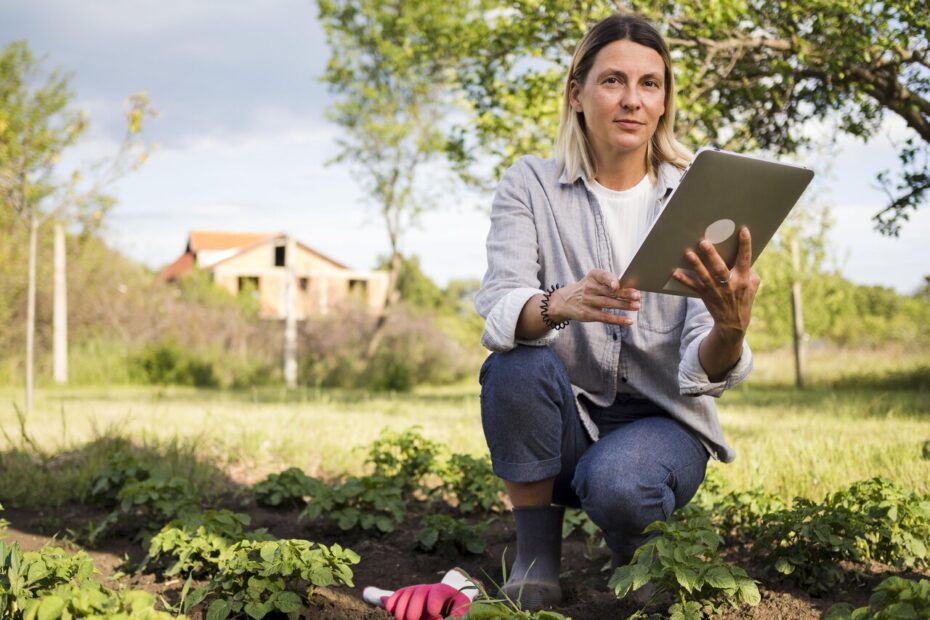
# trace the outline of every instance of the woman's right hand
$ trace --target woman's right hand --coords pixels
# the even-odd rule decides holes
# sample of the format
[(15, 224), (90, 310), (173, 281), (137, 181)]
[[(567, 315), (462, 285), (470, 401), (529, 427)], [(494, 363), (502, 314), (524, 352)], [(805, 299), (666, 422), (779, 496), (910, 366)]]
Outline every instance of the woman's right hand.
[(563, 321), (598, 322), (619, 325), (629, 325), (633, 323), (632, 318), (604, 311), (607, 309), (613, 309), (638, 311), (640, 307), (640, 292), (632, 288), (621, 289), (619, 279), (612, 273), (599, 269), (593, 269), (581, 280), (558, 289), (550, 295), (548, 315), (552, 322), (559, 323)]

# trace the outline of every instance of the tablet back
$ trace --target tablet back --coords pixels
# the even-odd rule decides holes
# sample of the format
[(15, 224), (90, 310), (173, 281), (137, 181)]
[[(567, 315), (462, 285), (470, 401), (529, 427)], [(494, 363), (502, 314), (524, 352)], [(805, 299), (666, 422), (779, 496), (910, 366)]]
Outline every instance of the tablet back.
[(698, 296), (670, 276), (677, 267), (688, 270), (689, 265), (684, 258), (684, 252), (689, 247), (697, 250), (697, 245), (704, 237), (714, 243), (718, 252), (730, 268), (734, 264), (738, 248), (738, 229), (745, 224), (752, 234), (752, 261), (756, 260), (813, 178), (814, 172), (802, 166), (769, 161), (726, 151), (702, 149), (695, 157), (621, 277), (621, 286), (647, 291), (689, 296)]

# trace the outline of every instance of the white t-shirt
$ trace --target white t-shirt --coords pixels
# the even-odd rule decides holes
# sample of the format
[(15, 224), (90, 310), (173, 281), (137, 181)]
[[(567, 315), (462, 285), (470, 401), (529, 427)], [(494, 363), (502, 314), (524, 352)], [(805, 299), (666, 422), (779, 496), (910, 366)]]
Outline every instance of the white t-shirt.
[[(624, 271), (638, 248), (648, 229), (648, 218), (655, 201), (655, 187), (647, 174), (636, 186), (622, 191), (608, 189), (594, 180), (590, 185), (602, 209), (608, 238), (611, 244), (619, 276)], [(610, 266), (601, 267), (609, 270)]]

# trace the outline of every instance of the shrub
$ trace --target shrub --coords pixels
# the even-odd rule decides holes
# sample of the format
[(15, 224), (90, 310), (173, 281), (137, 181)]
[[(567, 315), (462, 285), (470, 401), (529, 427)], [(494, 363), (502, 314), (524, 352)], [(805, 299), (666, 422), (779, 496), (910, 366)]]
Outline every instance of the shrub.
[(118, 527), (131, 533), (133, 537), (144, 541), (153, 533), (158, 531), (165, 523), (179, 516), (185, 511), (198, 510), (198, 498), (187, 478), (155, 476), (141, 481), (130, 480), (121, 488), (117, 495), (118, 505), (106, 518), (92, 528), (88, 538), (91, 543), (95, 543)]
[(23, 552), (19, 546), (0, 540), (0, 617), (13, 619), (93, 617), (129, 617), (150, 620), (168, 620), (176, 616), (154, 609), (154, 595), (140, 591), (113, 591), (92, 579), (95, 565), (83, 551), (72, 555), (58, 548), (47, 546), (38, 551)]
[(185, 612), (206, 600), (211, 600), (205, 616), (211, 620), (223, 620), (232, 614), (238, 615), (243, 613), (253, 618), (261, 618), (275, 611), (295, 617), (306, 617), (306, 605), (312, 598), (315, 588), (341, 584), (354, 586), (351, 566), (359, 562), (359, 555), (336, 544), (329, 547), (305, 540), (290, 539), (273, 541), (241, 541), (229, 547), (222, 555), (215, 573), (208, 584), (191, 592), (185, 603)]
[(453, 454), (438, 468), (441, 481), (441, 491), (447, 501), (455, 500), (457, 511), (464, 514), (478, 514), (487, 515), (504, 512), (505, 504), (503, 498), (504, 489), (500, 480), (493, 472), (490, 462), (487, 458), (477, 458), (464, 454)]
[(404, 517), (406, 509), (402, 487), (394, 480), (381, 476), (350, 477), (332, 487), (320, 485), (315, 496), (311, 497), (300, 516), (301, 519), (313, 520), (323, 516), (329, 522), (344, 530), (359, 528), (365, 531), (375, 530), (384, 533), (391, 532)]
[(391, 479), (405, 491), (412, 491), (424, 486), (424, 477), (436, 467), (436, 458), (440, 450), (439, 444), (425, 437), (415, 427), (399, 432), (386, 428), (369, 446), (366, 462), (372, 464), (375, 475)]
[(830, 607), (823, 620), (890, 620), (926, 618), (930, 617), (930, 580), (922, 579), (917, 582), (894, 576), (882, 581), (873, 591), (867, 607), (855, 608), (847, 603), (840, 603)]
[(186, 515), (167, 523), (150, 541), (146, 562), (156, 561), (165, 556), (173, 558), (174, 562), (164, 573), (168, 576), (180, 575), (191, 576), (209, 576), (220, 562), (223, 554), (231, 545), (242, 540), (263, 541), (272, 539), (265, 529), (246, 532), (243, 528), (249, 525), (251, 520), (248, 514), (234, 513), (227, 510), (209, 510), (204, 512)]
[(165, 341), (147, 345), (132, 358), (132, 364), (135, 368), (137, 376), (144, 382), (162, 385), (176, 385), (200, 387), (218, 387), (219, 382), (211, 362), (200, 357), (172, 341)]
[(271, 474), (263, 480), (253, 486), (252, 493), (260, 505), (274, 507), (285, 505), (293, 507), (303, 507), (306, 503), (306, 498), (318, 494), (319, 488), (322, 483), (318, 480), (308, 476), (299, 468), (292, 467), (276, 474)]
[(470, 524), (463, 521), (443, 514), (429, 514), (422, 519), (421, 528), (416, 537), (418, 547), (426, 552), (455, 553), (464, 555), (468, 553), (479, 554), (485, 550), (485, 544), (482, 538), (485, 527), (481, 524)]
[(760, 595), (755, 581), (741, 568), (727, 564), (716, 553), (722, 540), (707, 519), (695, 519), (688, 523), (656, 522), (646, 527), (645, 532), (658, 532), (657, 536), (646, 542), (636, 551), (630, 564), (617, 568), (608, 584), (620, 599), (650, 582), (655, 587), (651, 601), (664, 593), (670, 593), (676, 601), (668, 610), (669, 618), (696, 618), (719, 613), (721, 604), (726, 603), (736, 608), (741, 602), (755, 607), (760, 601)]

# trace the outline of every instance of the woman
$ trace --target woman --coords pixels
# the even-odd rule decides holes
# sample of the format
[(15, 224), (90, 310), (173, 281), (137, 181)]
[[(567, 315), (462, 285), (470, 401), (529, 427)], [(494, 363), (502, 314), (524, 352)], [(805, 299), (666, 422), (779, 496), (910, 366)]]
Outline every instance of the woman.
[(696, 292), (696, 299), (622, 289), (617, 279), (677, 182), (691, 155), (673, 136), (675, 90), (669, 51), (657, 30), (636, 16), (614, 15), (593, 26), (577, 47), (566, 82), (555, 160), (524, 157), (505, 173), (495, 195), (487, 244), (488, 269), (476, 299), (477, 310), (487, 320), (481, 342), (493, 351), (481, 369), (482, 421), (495, 473), (502, 478), (514, 508), (518, 552), (502, 592), (531, 609), (555, 604), (562, 598), (558, 580), (563, 506), (580, 506), (604, 532), (615, 566), (628, 562), (645, 539), (643, 528), (689, 502), (703, 480), (708, 456), (730, 463), (735, 455), (722, 436), (713, 399), (744, 379), (751, 370), (751, 353), (744, 339), (759, 278), (751, 269), (750, 231), (741, 229), (737, 262), (730, 269), (707, 240), (685, 255), (693, 270), (676, 272), (673, 277)]

